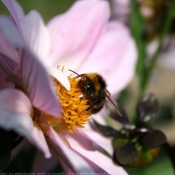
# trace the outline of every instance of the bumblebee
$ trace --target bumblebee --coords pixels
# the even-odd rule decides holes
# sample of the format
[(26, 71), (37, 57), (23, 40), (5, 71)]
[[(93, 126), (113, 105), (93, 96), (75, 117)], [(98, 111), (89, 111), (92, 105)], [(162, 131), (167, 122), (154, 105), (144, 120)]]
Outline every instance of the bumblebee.
[(87, 111), (91, 114), (95, 114), (99, 112), (103, 107), (107, 98), (110, 100), (117, 110), (117, 111), (121, 117), (121, 114), (118, 108), (115, 104), (110, 97), (110, 94), (108, 90), (107, 91), (107, 86), (105, 81), (102, 76), (97, 73), (91, 73), (83, 74), (79, 74), (69, 69), (69, 71), (70, 71), (76, 74), (79, 79), (77, 84), (77, 88), (82, 92), (82, 94), (80, 98), (80, 103), (82, 99), (86, 99), (87, 100), (87, 104), (89, 107), (85, 110)]

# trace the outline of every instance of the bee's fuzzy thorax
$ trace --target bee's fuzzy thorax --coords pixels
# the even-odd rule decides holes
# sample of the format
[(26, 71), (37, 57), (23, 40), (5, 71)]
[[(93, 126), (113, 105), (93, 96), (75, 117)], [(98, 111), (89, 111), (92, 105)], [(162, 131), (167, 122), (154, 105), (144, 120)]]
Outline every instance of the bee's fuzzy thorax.
[(107, 86), (105, 81), (101, 75), (97, 73), (89, 73), (85, 75), (87, 76), (85, 77), (89, 77), (87, 78), (91, 79), (92, 83), (93, 82), (96, 92), (100, 92), (98, 91), (106, 89)]

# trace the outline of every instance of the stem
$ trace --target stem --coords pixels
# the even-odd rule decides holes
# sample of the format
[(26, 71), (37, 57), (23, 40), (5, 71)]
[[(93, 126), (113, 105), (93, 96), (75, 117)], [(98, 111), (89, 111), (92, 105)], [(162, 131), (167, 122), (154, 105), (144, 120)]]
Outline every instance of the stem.
[(163, 146), (167, 153), (170, 159), (173, 166), (174, 171), (175, 173), (175, 156), (174, 151), (171, 146), (170, 146), (168, 142), (166, 142)]
[[(149, 81), (155, 66), (159, 57), (158, 57), (162, 48), (163, 44), (164, 38), (168, 32), (171, 26), (173, 18), (174, 17), (173, 14), (175, 7), (175, 0), (173, 0), (172, 3), (172, 4), (167, 15), (167, 21), (166, 19), (165, 24), (163, 28), (161, 33), (158, 47), (151, 59), (151, 61), (147, 69), (148, 70), (143, 71), (142, 73), (143, 75), (143, 72), (147, 71), (148, 72), (144, 75), (145, 77), (145, 79), (142, 86), (140, 87), (140, 91), (138, 95), (138, 101), (142, 98), (148, 85), (148, 83)], [(135, 112), (132, 117), (132, 122), (134, 125), (137, 120), (137, 116), (136, 112)], [(143, 69), (143, 66), (142, 67)]]
[(163, 28), (161, 33), (158, 47), (156, 51), (151, 59), (150, 65), (148, 67), (147, 72), (143, 86), (140, 91), (139, 98), (142, 97), (145, 91), (149, 81), (151, 75), (157, 62), (158, 58), (159, 55), (163, 45), (164, 38), (168, 32), (171, 26), (173, 18), (174, 17), (173, 14), (175, 7), (175, 0), (173, 0), (167, 16), (167, 21), (166, 19), (165, 24)]

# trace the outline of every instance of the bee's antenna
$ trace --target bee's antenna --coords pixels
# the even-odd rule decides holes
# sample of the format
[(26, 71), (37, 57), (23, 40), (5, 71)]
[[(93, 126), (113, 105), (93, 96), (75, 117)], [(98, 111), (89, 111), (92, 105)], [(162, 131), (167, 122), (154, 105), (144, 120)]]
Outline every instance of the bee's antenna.
[(80, 77), (81, 75), (72, 70), (68, 69), (70, 71), (74, 73)]
[(105, 93), (105, 95), (115, 107), (117, 111), (117, 112), (122, 118), (122, 115), (119, 109), (113, 101), (110, 96), (110, 94), (108, 90), (106, 88)]

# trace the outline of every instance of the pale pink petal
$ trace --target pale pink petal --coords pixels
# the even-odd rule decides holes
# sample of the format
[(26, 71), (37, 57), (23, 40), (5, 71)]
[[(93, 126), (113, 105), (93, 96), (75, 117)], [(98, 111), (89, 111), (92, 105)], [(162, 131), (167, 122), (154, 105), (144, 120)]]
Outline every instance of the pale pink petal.
[(56, 79), (69, 91), (70, 91), (70, 83), (67, 77), (63, 72), (58, 69), (54, 68), (47, 68), (48, 71), (50, 75), (54, 77)]
[(21, 72), (22, 80), (27, 89), (33, 105), (34, 106), (42, 110), (55, 116), (59, 116), (60, 112), (60, 105), (57, 100), (55, 90), (54, 92), (53, 84), (45, 69), (38, 59), (29, 49), (26, 43), (13, 23), (5, 18), (0, 18), (0, 29), (8, 42), (14, 45), (14, 47), (18, 47), (22, 49), (21, 56)]
[[(118, 165), (113, 163), (112, 159), (109, 158), (103, 154), (98, 151), (95, 151), (85, 146), (88, 144), (88, 140), (84, 137), (83, 137), (78, 132), (74, 135), (66, 134), (65, 136), (68, 141), (73, 149), (79, 153), (83, 156), (90, 160), (92, 162), (97, 165), (96, 167), (98, 170), (98, 166), (103, 168), (104, 172), (106, 171), (108, 173), (112, 175), (116, 174), (119, 175), (125, 175), (127, 174), (122, 167), (118, 166)], [(91, 141), (90, 142), (91, 144)], [(92, 165), (93, 167), (93, 164)], [(94, 166), (95, 168), (95, 165)]]
[[(89, 163), (94, 170), (96, 172), (92, 174), (99, 174), (108, 175), (108, 173), (97, 165), (92, 162), (88, 159), (85, 160), (88, 162), (88, 165)], [(64, 172), (66, 172), (68, 174), (74, 174), (75, 172), (70, 169), (66, 164), (65, 162), (64, 164), (64, 162), (60, 160), (60, 162), (64, 170)], [(80, 174), (85, 175), (87, 175), (86, 171), (82, 171), (84, 172), (80, 172)]]
[(30, 101), (26, 95), (22, 92), (18, 90), (12, 89), (6, 89), (0, 91), (0, 115), (1, 113), (0, 120), (0, 126), (4, 129), (9, 130), (13, 130), (25, 137), (32, 143), (40, 149), (45, 153), (45, 157), (48, 158), (51, 156), (42, 131), (41, 130), (36, 123), (34, 125), (31, 117), (32, 113), (32, 105)]
[(38, 57), (45, 66), (47, 66), (51, 63), (49, 63), (49, 59), (50, 43), (50, 38), (49, 33), (43, 22), (42, 18), (39, 13), (35, 11), (32, 11), (22, 19), (19, 22), (22, 29), (23, 34), (24, 38), (30, 47), (31, 49)]
[(65, 163), (61, 160), (59, 160), (61, 164), (63, 169), (64, 169), (64, 172), (68, 173), (66, 174), (73, 173), (71, 174), (76, 173), (70, 169), (66, 164), (67, 163)]
[(11, 15), (15, 22), (19, 30), (26, 41), (31, 48), (32, 51), (37, 55), (38, 55), (42, 62), (46, 65), (50, 64), (49, 63), (48, 56), (50, 49), (50, 37), (47, 29), (44, 24), (43, 20), (39, 13), (36, 11), (32, 11), (27, 15), (25, 16), (19, 4), (14, 0), (12, 1), (13, 0), (6, 1), (8, 0), (3, 0), (3, 2), (9, 10), (11, 14)]
[(5, 72), (9, 74), (13, 74), (14, 73), (14, 69), (17, 67), (17, 63), (12, 59), (2, 53), (1, 52), (0, 50), (0, 64), (2, 68), (3, 68)]
[(97, 72), (101, 74), (107, 82), (108, 88), (109, 91), (112, 95), (117, 93), (123, 89), (129, 82), (133, 76), (134, 74), (137, 57), (137, 53), (135, 44), (132, 38), (131, 37), (129, 32), (125, 26), (119, 23), (114, 22), (110, 22), (106, 27), (104, 34), (100, 37), (96, 46), (84, 64), (78, 69), (78, 73), (95, 72)]
[(0, 90), (1, 90), (8, 87), (12, 87), (14, 86), (10, 83), (6, 82), (6, 80), (7, 74), (5, 70), (4, 72), (4, 70), (0, 65)]
[(106, 116), (106, 111), (107, 113), (105, 106), (100, 112), (96, 114), (91, 116), (91, 119), (93, 119), (86, 124), (84, 128), (80, 129), (81, 134), (82, 132), (83, 137), (84, 137), (89, 140), (90, 140), (95, 143), (102, 148), (112, 156), (113, 152), (112, 142), (112, 138), (106, 137), (105, 137), (99, 133), (98, 132), (95, 128), (92, 120), (96, 121), (102, 125), (106, 125), (105, 117), (103, 116)]
[(7, 8), (11, 14), (12, 17), (16, 23), (17, 26), (21, 33), (22, 33), (22, 30), (19, 21), (20, 23), (20, 20), (24, 17), (24, 13), (22, 9), (16, 1), (17, 0), (2, 0), (2, 1)]
[[(82, 148), (91, 152), (94, 152), (96, 147), (96, 145), (94, 145), (94, 142), (90, 141), (88, 137), (81, 132), (78, 131), (77, 133), (76, 131), (74, 135), (71, 135), (67, 133), (63, 133), (64, 136), (70, 140), (73, 136), (73, 140), (75, 139), (77, 141), (76, 143), (73, 141), (74, 142), (69, 142), (71, 143), (70, 146), (74, 148), (77, 153), (80, 153), (81, 154), (81, 149), (80, 151), (74, 147), (80, 148), (79, 147), (79, 146), (82, 147)], [(82, 154), (83, 156), (86, 160), (91, 166), (95, 171), (97, 173), (101, 173), (108, 174), (104, 168), (102, 167), (104, 166), (99, 166), (97, 162), (93, 162), (93, 158), (92, 160)], [(66, 167), (64, 164), (65, 168), (70, 168)], [(78, 147), (77, 144), (79, 145)]]
[[(81, 132), (85, 134), (87, 138), (93, 142), (94, 142), (101, 147), (111, 155), (113, 154), (113, 150), (111, 140), (111, 138), (107, 138), (103, 136), (96, 131), (92, 129), (89, 123), (87, 124), (86, 124), (85, 128), (80, 130)], [(98, 118), (98, 116), (94, 117), (97, 118)]]
[[(51, 57), (53, 60), (53, 66), (58, 65), (63, 66), (68, 64), (70, 69), (74, 70), (86, 59), (89, 52), (93, 49), (96, 42), (108, 20), (110, 16), (109, 11), (109, 5), (107, 1), (95, 0), (85, 0), (81, 1), (76, 1), (69, 11), (60, 16), (56, 17), (49, 22), (48, 27), (51, 37)], [(74, 64), (74, 59), (76, 61)]]
[(3, 16), (0, 19), (0, 31), (2, 36), (3, 34), (3, 36), (6, 41), (7, 42), (18, 49), (19, 46), (19, 48), (23, 48), (27, 47), (25, 42), (22, 36), (19, 32), (19, 31), (16, 27), (12, 20)]
[(54, 90), (53, 86), (53, 82), (51, 82), (51, 78), (50, 80), (46, 71), (39, 61), (36, 59), (34, 55), (30, 52), (23, 51), (22, 54), (21, 68), (21, 72), (22, 80), (25, 85), (27, 88), (30, 98), (32, 102), (32, 105), (40, 109), (41, 110), (51, 114), (57, 117), (60, 115), (61, 109), (60, 103), (58, 101), (56, 97), (56, 93)]
[(91, 174), (89, 173), (94, 173), (94, 172), (87, 162), (80, 156), (69, 147), (68, 146), (55, 131), (51, 128), (50, 129), (48, 133), (49, 138), (54, 147), (56, 148), (60, 155), (59, 158), (66, 163), (73, 172), (85, 172)]
[(1, 31), (0, 32), (0, 52), (12, 59), (16, 62), (19, 63), (19, 53), (11, 44), (6, 41)]

